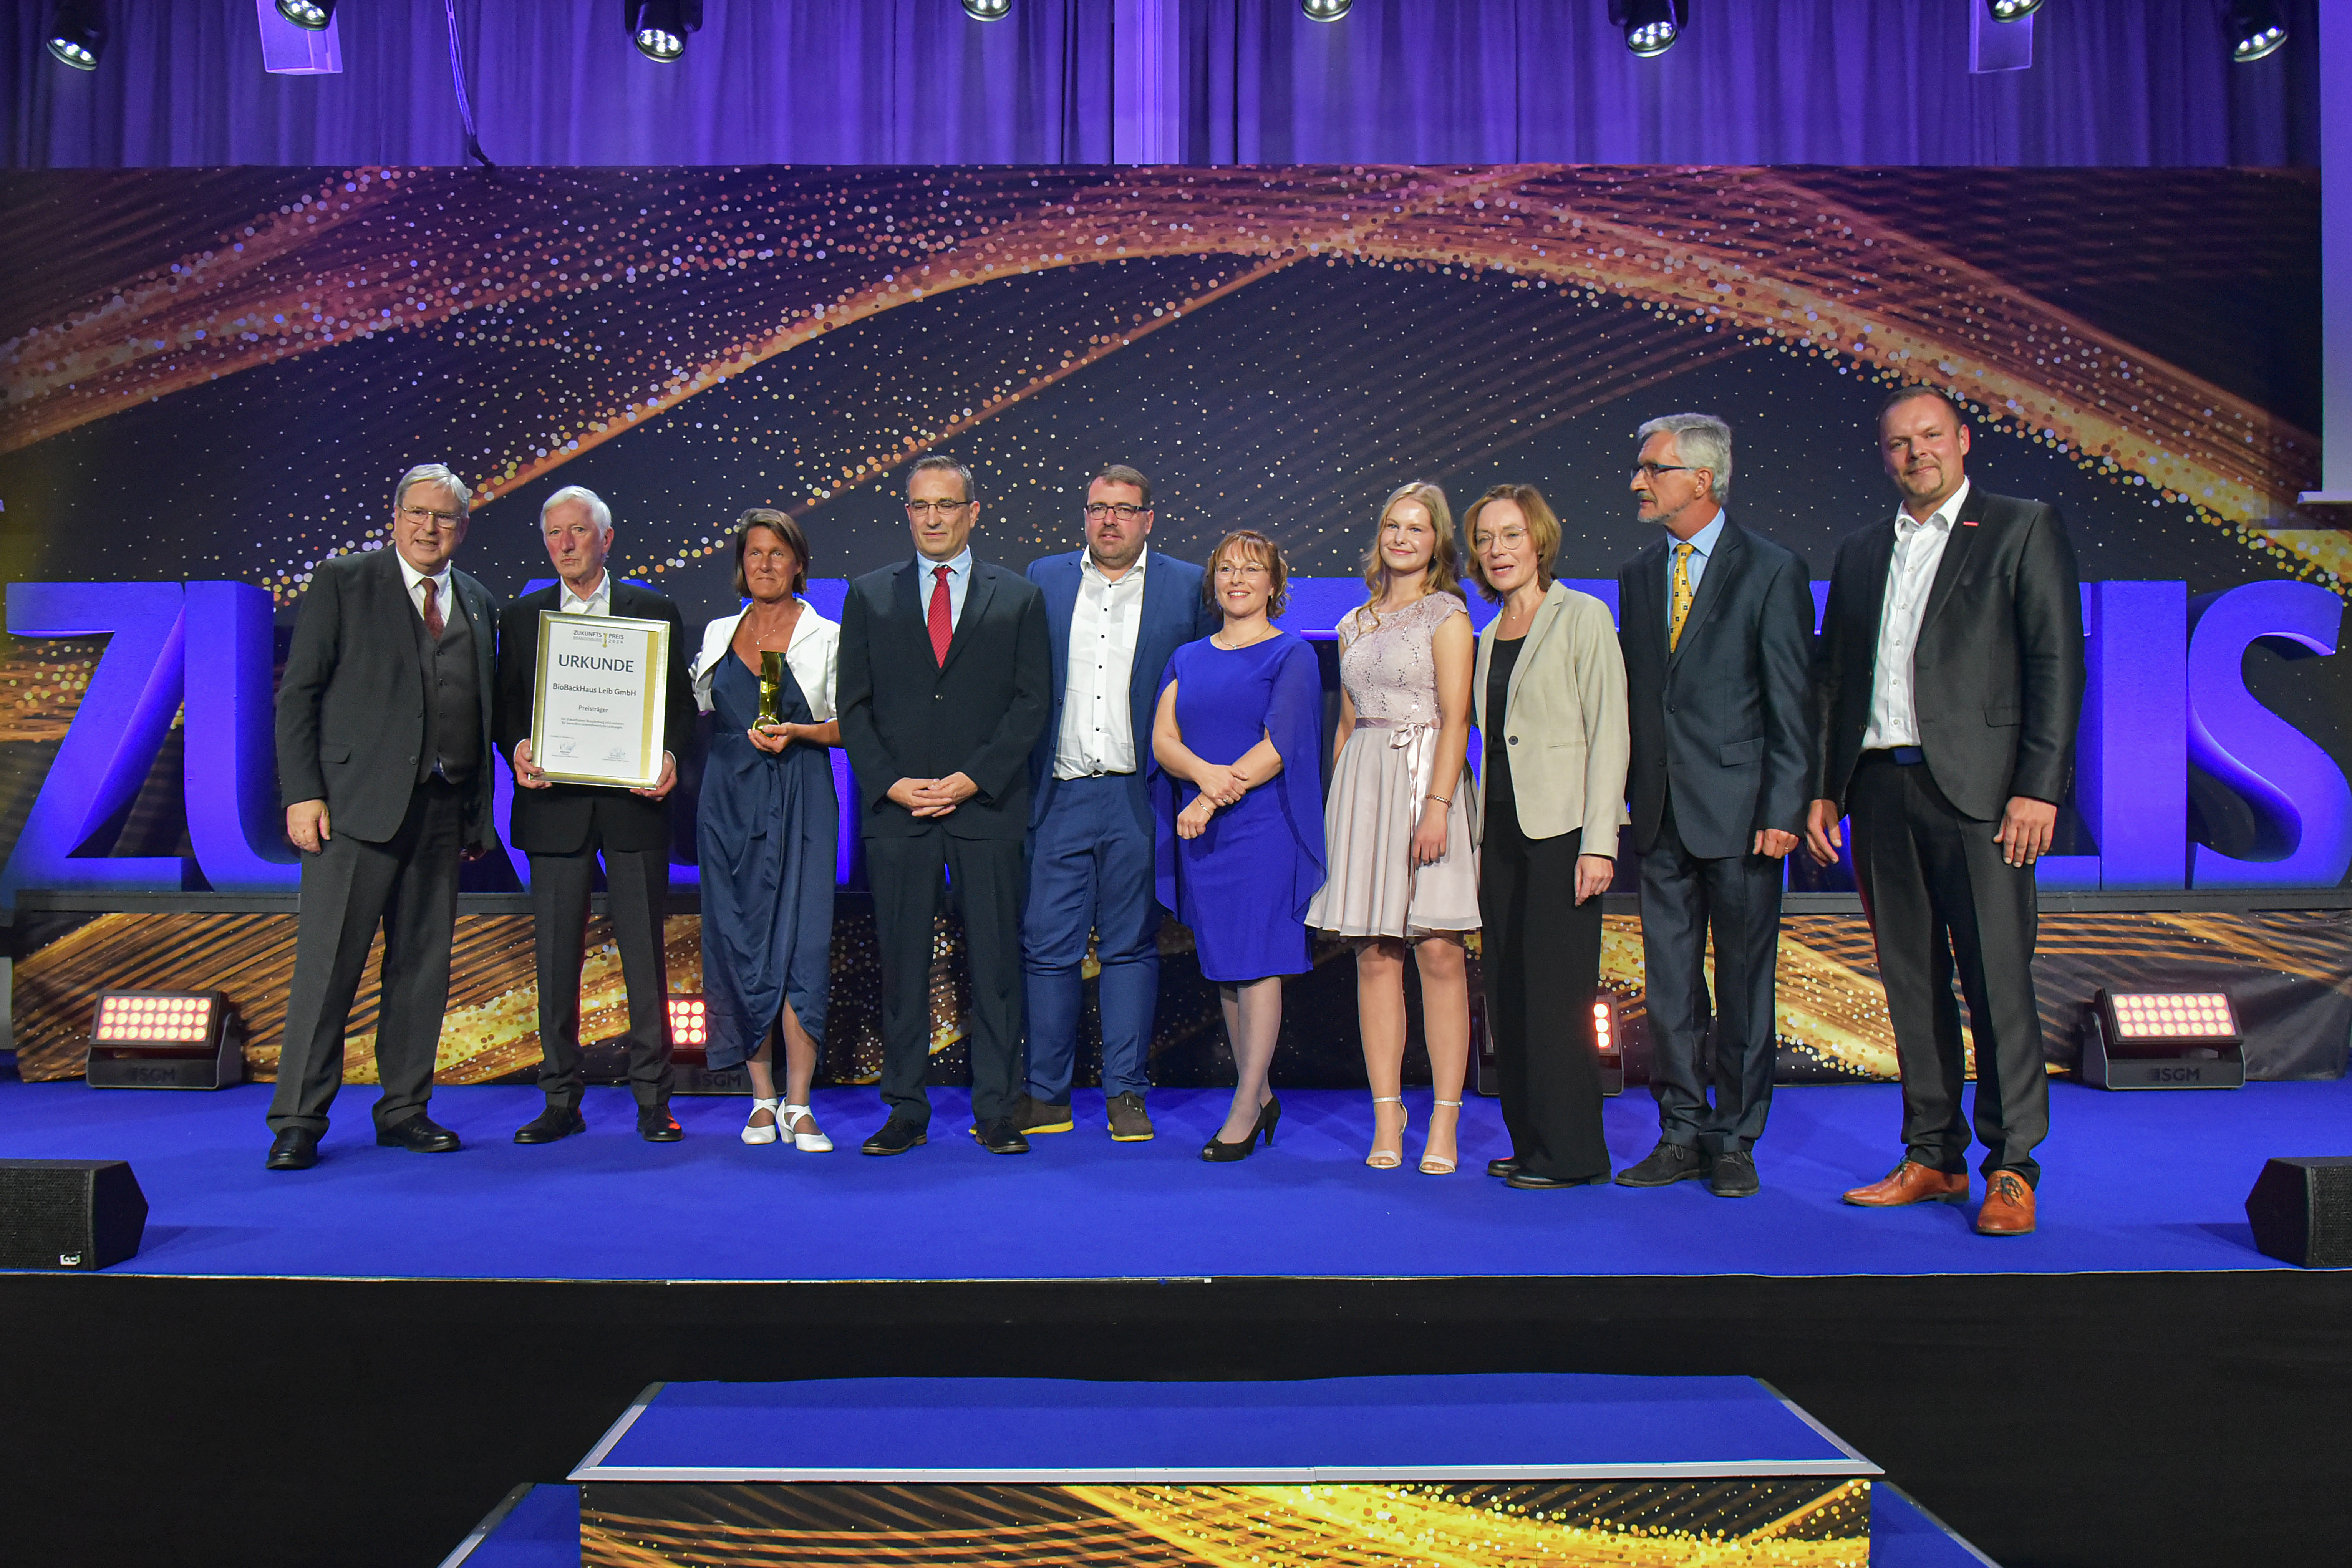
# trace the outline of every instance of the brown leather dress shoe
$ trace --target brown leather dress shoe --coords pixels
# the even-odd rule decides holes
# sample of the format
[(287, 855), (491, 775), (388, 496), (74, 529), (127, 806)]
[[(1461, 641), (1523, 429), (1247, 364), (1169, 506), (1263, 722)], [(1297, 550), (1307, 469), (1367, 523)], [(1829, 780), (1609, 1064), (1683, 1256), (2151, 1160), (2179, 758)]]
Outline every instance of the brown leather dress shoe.
[(1990, 1237), (2030, 1236), (2036, 1228), (2036, 1197), (2031, 1186), (2014, 1171), (2001, 1170), (1994, 1172), (1988, 1181), (1988, 1195), (1979, 1213), (1975, 1227), (1979, 1234)]
[(1843, 1193), (1843, 1202), (1862, 1206), (1904, 1206), (1924, 1202), (1965, 1203), (1969, 1195), (1969, 1179), (1966, 1173), (1946, 1173), (1906, 1159), (1881, 1181)]

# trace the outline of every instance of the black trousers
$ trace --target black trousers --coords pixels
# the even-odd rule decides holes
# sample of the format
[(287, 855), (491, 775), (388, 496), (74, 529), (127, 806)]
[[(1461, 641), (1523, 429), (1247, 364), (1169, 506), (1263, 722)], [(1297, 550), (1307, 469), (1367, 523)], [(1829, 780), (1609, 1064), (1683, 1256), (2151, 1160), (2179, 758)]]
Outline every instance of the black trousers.
[[(604, 837), (602, 821), (593, 816), (587, 843), (575, 854), (530, 854), (541, 1066), (538, 1083), (551, 1104), (577, 1108), (583, 1089), (579, 1037), (581, 981), (594, 866)], [(667, 850), (604, 850), (608, 901), (628, 1003), (627, 1043), (630, 1087), (638, 1105), (662, 1105), (669, 1099), (672, 1079), (664, 928), (667, 891)]]
[(321, 1134), (328, 1126), (328, 1110), (341, 1084), (345, 1030), (377, 925), (385, 934), (375, 1048), (382, 1093), (373, 1111), (378, 1128), (395, 1126), (425, 1112), (449, 985), (465, 805), (460, 790), (436, 778), (415, 786), (401, 826), (390, 839), (373, 844), (332, 830), (318, 854), (302, 858), (297, 941), (276, 1089), (268, 1119), (274, 1132), (299, 1127)]
[(966, 1032), (974, 1117), (982, 1124), (1008, 1114), (1022, 1084), (1024, 1017), (1019, 923), (1024, 869), (1022, 840), (960, 838), (935, 827), (915, 837), (867, 837), (865, 841), (881, 974), (884, 1055), (879, 1091), (891, 1115), (927, 1127), (931, 1109), (924, 1088), (931, 1035), (929, 986), (934, 921), (944, 888), (942, 872), (951, 876), (961, 908), (969, 963), (971, 1010)]
[(1487, 1026), (1495, 1044), (1501, 1108), (1516, 1158), (1532, 1173), (1563, 1179), (1607, 1175), (1611, 1165), (1601, 1121), (1602, 1096), (1590, 1018), (1600, 968), (1602, 900), (1575, 902), (1575, 874), (1581, 831), (1538, 841), (1524, 837), (1507, 799), (1487, 812), (1480, 870), (1483, 973)]
[(1961, 1110), (1965, 1068), (1958, 1006), (1951, 989), (1956, 969), (1967, 1002), (1976, 1056), (1975, 1135), (1986, 1147), (1982, 1171), (2014, 1170), (2032, 1185), (2041, 1173), (2032, 1152), (2048, 1132), (2048, 1093), (2042, 1028), (2031, 969), (2037, 927), (2034, 871), (2005, 864), (1993, 823), (1965, 816), (1942, 795), (1924, 764), (1898, 765), (1885, 752), (1864, 752), (1848, 794), (1856, 882), (1871, 923), (1903, 1080), (1905, 1157), (1944, 1173), (1965, 1173), (1970, 1133)]
[[(1775, 967), (1784, 862), (1760, 854), (1702, 859), (1684, 847), (1669, 802), (1654, 847), (1641, 858), (1640, 887), (1646, 1005), (1653, 1052), (1652, 1084), (1664, 1140), (1713, 1153), (1750, 1150), (1763, 1131), (1769, 1107), (1776, 1058)], [(1710, 998), (1703, 967), (1711, 934), (1715, 959), (1715, 990)], [(1715, 1031), (1711, 1063), (1707, 1047), (1710, 1024)]]

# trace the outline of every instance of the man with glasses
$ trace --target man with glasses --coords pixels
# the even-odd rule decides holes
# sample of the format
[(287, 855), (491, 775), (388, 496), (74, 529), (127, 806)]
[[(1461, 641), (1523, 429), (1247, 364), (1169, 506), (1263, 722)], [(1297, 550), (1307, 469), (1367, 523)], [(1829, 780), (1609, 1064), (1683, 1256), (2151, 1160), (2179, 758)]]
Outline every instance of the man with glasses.
[(1017, 573), (974, 558), (968, 541), (980, 510), (968, 468), (937, 454), (917, 461), (908, 478), (906, 507), (916, 552), (912, 560), (869, 574), (850, 584), (843, 612), (836, 699), (843, 741), (856, 776), (881, 973), (884, 1060), (879, 1088), (889, 1116), (862, 1148), (867, 1155), (895, 1155), (926, 1142), (930, 1106), (924, 1087), (931, 1041), (929, 984), (933, 923), (946, 876), (951, 879), (962, 912), (971, 985), (967, 1031), (975, 1138), (992, 1153), (1024, 1153), (1029, 1147), (1013, 1116), (1021, 1087), (1023, 992), (1018, 934), (1030, 789), (1029, 761), (1051, 707), (1051, 661), (1043, 595)]
[(488, 589), (449, 564), (467, 532), (468, 489), (444, 465), (412, 468), (394, 488), (391, 548), (321, 560), (301, 601), (276, 706), (277, 755), (288, 837), (302, 854), (297, 951), (269, 1125), (276, 1135), (266, 1163), (274, 1171), (311, 1167), (341, 1080), (348, 1017), (377, 925), (385, 931), (375, 1052), (383, 1092), (373, 1110), (378, 1144), (425, 1152), (455, 1151), (460, 1140), (425, 1114), (448, 984), (460, 862), (493, 847), (491, 735), (496, 605)]
[[(1654, 1051), (1652, 1083), (1662, 1131), (1653, 1152), (1615, 1178), (1620, 1185), (1654, 1188), (1701, 1176), (1718, 1197), (1753, 1196), (1761, 1187), (1752, 1152), (1769, 1114), (1777, 1050), (1775, 968), (1786, 856), (1798, 847), (1810, 797), (1811, 753), (1807, 706), (1811, 616), (1808, 569), (1791, 552), (1731, 521), (1723, 510), (1732, 475), (1731, 428), (1715, 416), (1685, 413), (1645, 422), (1630, 487), (1640, 521), (1661, 534), (1619, 572), (1620, 644), (1626, 669), (1632, 756), (1628, 791), (1640, 885), (1647, 1009)], [(1711, 998), (1703, 967), (1712, 935), (1715, 986)]]
[(1012, 1115), (1023, 1133), (1065, 1132), (1074, 1127), (1071, 1097), (1084, 994), (1081, 968), (1091, 936), (1098, 961), (1103, 1090), (1108, 1131), (1114, 1142), (1146, 1142), (1154, 1135), (1144, 1100), (1159, 975), (1158, 909), (1153, 891), (1155, 831), (1146, 781), (1153, 704), (1161, 675), (1176, 647), (1212, 634), (1221, 622), (1203, 593), (1201, 567), (1152, 553), (1147, 544), (1153, 522), (1150, 480), (1134, 468), (1113, 463), (1097, 470), (1085, 492), (1083, 550), (1034, 561), (1026, 574), (1043, 592), (1053, 660), (1053, 710), (1031, 760), (1031, 842), (1022, 937), (1028, 1020), (1027, 1082)]

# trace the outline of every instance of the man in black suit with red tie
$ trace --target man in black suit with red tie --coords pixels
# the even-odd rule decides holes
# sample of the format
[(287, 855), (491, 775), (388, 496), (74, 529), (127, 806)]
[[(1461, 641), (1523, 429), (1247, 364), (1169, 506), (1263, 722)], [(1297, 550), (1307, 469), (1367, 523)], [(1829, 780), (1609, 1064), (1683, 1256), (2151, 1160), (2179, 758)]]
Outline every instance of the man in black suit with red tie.
[(2048, 1131), (2048, 1099), (2042, 1030), (2031, 969), (2036, 936), (2035, 861), (2052, 846), (2058, 807), (2070, 791), (2085, 675), (2076, 561), (2054, 508), (1976, 490), (1964, 474), (1970, 434), (1961, 409), (1939, 391), (1913, 386), (1888, 398), (1878, 424), (1882, 460), (1903, 498), (1896, 515), (1850, 534), (1837, 554), (1816, 660), (1818, 775), (1806, 833), (1809, 851), (1825, 865), (1838, 856), (1841, 815), (1853, 820), (1854, 874), (1874, 933), (1903, 1083), (1905, 1157), (1885, 1179), (1844, 1194), (1864, 1207), (1968, 1201), (1969, 1125), (1960, 1112), (1965, 1060), (1951, 983), (1956, 968), (1968, 1005), (1978, 1073), (1973, 1120), (1988, 1187), (1975, 1226), (1984, 1236), (2029, 1235), (2036, 1226), (2037, 1147)]
[(302, 854), (296, 952), (270, 1123), (269, 1170), (310, 1168), (341, 1079), (345, 1028), (377, 926), (385, 933), (375, 1049), (382, 1093), (373, 1111), (378, 1144), (424, 1152), (456, 1151), (459, 1137), (425, 1115), (448, 985), (460, 862), (492, 847), (490, 751), (496, 606), (488, 589), (450, 564), (467, 531), (468, 488), (444, 465), (412, 468), (395, 487), (389, 548), (320, 561), (300, 603), (276, 704), (277, 760), (289, 838)]
[(1024, 994), (1019, 924), (1030, 790), (1029, 758), (1051, 712), (1051, 653), (1043, 594), (1018, 573), (974, 559), (967, 540), (980, 510), (968, 468), (951, 458), (920, 458), (909, 475), (907, 503), (916, 558), (856, 579), (844, 602), (837, 693), (841, 732), (856, 776), (881, 972), (884, 1058), (880, 1087), (889, 1117), (863, 1147), (867, 1155), (897, 1154), (927, 1141), (931, 930), (946, 872), (961, 903), (972, 1007), (968, 1030), (975, 1138), (992, 1153), (1024, 1153), (1029, 1145), (1012, 1118), (1022, 1084)]
[[(1812, 612), (1806, 565), (1788, 550), (1733, 522), (1724, 511), (1732, 470), (1731, 429), (1715, 416), (1685, 413), (1646, 422), (1631, 484), (1642, 521), (1663, 533), (1619, 573), (1620, 640), (1626, 669), (1632, 762), (1628, 779), (1633, 845), (1638, 851), (1645, 984), (1661, 1137), (1652, 1153), (1617, 1176), (1618, 1184), (1654, 1188), (1700, 1176), (1717, 1196), (1745, 1197), (1761, 1190), (1752, 1152), (1769, 1112), (1777, 1053), (1775, 970), (1785, 858), (1799, 844), (1811, 791), (1808, 683)], [(1716, 987), (1710, 999), (1703, 966), (1712, 935)]]
[[(519, 786), (512, 802), (509, 840), (530, 856), (544, 1110), (513, 1135), (519, 1144), (546, 1143), (583, 1131), (579, 989), (593, 876), (600, 850), (629, 1009), (628, 1061), (639, 1134), (649, 1142), (677, 1142), (682, 1131), (667, 1109), (671, 1085), (664, 936), (670, 837), (667, 800), (676, 781), (676, 756), (696, 721), (680, 615), (673, 602), (646, 586), (615, 582), (606, 565), (614, 532), (610, 509), (594, 492), (577, 486), (559, 489), (541, 508), (541, 532), (560, 581), (519, 598), (502, 613), (495, 732)], [(669, 625), (662, 770), (655, 786), (635, 789), (554, 783), (533, 763), (532, 735), (541, 612), (664, 621)]]

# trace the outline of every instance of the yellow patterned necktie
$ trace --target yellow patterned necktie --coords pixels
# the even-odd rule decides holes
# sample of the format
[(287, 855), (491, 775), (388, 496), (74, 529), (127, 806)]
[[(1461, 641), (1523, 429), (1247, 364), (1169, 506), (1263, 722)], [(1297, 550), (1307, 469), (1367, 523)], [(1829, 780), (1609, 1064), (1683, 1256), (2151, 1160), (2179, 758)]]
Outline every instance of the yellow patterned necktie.
[(1669, 647), (1671, 653), (1675, 648), (1693, 602), (1694, 595), (1689, 577), (1688, 561), (1696, 547), (1686, 541), (1675, 545), (1675, 561), (1672, 575)]

